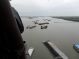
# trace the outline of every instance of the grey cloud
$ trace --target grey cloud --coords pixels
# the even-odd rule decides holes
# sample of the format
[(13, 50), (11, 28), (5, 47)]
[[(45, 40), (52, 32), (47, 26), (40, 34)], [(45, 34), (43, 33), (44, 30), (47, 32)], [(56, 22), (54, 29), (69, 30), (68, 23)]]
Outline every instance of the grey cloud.
[[(45, 5), (45, 4), (43, 5), (44, 2), (42, 2), (43, 0), (41, 2), (38, 3), (38, 1), (35, 0), (14, 0), (11, 2), (11, 5), (16, 8), (17, 11), (18, 10), (19, 13), (21, 16), (79, 16), (79, 13), (78, 12), (79, 12), (79, 1), (78, 0), (60, 0), (59, 2), (58, 0), (49, 0), (48, 2), (46, 2), (47, 5)], [(40, 0), (39, 1), (40, 1)], [(41, 2), (42, 2), (42, 3)]]

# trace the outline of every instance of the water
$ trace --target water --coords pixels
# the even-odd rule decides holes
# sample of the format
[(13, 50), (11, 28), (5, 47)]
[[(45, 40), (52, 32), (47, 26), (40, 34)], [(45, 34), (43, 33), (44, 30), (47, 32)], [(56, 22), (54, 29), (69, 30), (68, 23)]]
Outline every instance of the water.
[[(54, 59), (52, 55), (48, 50), (43, 44), (42, 42), (47, 40), (51, 40), (50, 41), (55, 43), (59, 49), (67, 55), (69, 59), (79, 59), (79, 55), (73, 48), (73, 44), (78, 43), (79, 41), (79, 23), (77, 22), (67, 21), (62, 19), (58, 19), (49, 17), (39, 17), (31, 19), (30, 19), (26, 17), (22, 17), (22, 19), (25, 29), (24, 33), (22, 35), (23, 39), (27, 41), (28, 47), (34, 47), (35, 49), (35, 50), (31, 58), (32, 59)], [(35, 21), (36, 20), (41, 20), (38, 22), (47, 22), (51, 23), (47, 25), (49, 27), (46, 29), (40, 29), (40, 25), (36, 25), (31, 21)], [(25, 28), (29, 25), (34, 25), (38, 27), (31, 29), (27, 29)], [(41, 19), (48, 19), (51, 21), (43, 20)]]

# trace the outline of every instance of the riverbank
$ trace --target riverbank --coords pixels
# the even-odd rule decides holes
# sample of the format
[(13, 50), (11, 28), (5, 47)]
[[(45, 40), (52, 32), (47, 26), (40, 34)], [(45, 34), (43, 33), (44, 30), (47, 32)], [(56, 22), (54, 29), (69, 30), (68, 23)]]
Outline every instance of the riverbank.
[(79, 16), (55, 16), (57, 17), (52, 17), (55, 18), (62, 19), (70, 21), (79, 22)]

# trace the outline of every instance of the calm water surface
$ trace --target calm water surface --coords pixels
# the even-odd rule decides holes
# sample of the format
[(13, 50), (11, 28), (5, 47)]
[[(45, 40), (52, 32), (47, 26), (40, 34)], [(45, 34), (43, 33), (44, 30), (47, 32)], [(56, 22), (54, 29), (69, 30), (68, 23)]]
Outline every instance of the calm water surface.
[[(27, 41), (28, 47), (34, 47), (35, 49), (34, 53), (33, 54), (31, 59), (54, 59), (52, 55), (48, 50), (43, 44), (42, 42), (47, 40), (51, 40), (50, 41), (55, 43), (59, 49), (67, 55), (69, 59), (79, 59), (79, 54), (77, 53), (76, 52), (73, 48), (73, 44), (76, 43), (78, 43), (79, 41), (79, 23), (77, 22), (68, 21), (60, 19), (53, 18), (49, 17), (41, 17), (30, 19), (26, 17), (22, 17), (22, 19), (25, 29), (24, 33), (22, 35), (23, 39)], [(46, 29), (40, 29), (40, 25), (36, 25), (32, 22), (36, 20), (41, 20), (38, 22), (49, 22), (47, 21), (42, 20), (45, 19), (49, 19), (50, 20), (49, 23), (51, 24), (46, 25), (49, 27)], [(26, 29), (26, 28), (28, 25), (32, 26), (33, 25), (38, 27), (31, 29)]]

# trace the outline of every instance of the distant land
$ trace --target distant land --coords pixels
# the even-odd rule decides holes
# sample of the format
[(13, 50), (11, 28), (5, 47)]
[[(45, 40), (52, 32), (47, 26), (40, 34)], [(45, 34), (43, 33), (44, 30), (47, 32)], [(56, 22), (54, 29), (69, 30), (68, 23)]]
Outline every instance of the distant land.
[(72, 21), (79, 22), (79, 16), (55, 16), (51, 18), (55, 18), (62, 19)]
[(61, 19), (70, 21), (79, 22), (79, 16), (20, 16), (22, 17), (26, 17), (32, 19), (32, 18), (43, 17), (49, 17)]

